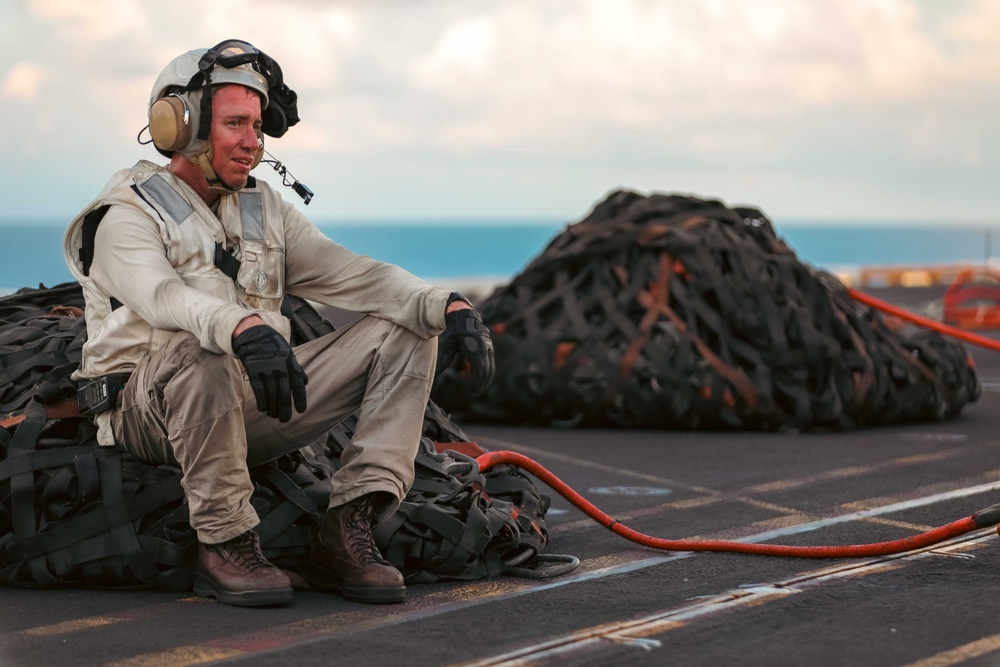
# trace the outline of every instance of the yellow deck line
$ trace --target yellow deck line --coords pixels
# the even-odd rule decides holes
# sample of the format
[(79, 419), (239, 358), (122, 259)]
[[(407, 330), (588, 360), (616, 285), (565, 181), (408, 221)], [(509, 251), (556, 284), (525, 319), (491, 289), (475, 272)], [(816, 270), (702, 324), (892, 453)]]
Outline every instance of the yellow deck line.
[(203, 645), (195, 645), (178, 647), (174, 649), (154, 653), (144, 654), (120, 661), (105, 663), (106, 667), (170, 667), (178, 665), (198, 665), (236, 656), (243, 655), (244, 651), (228, 648), (219, 648)]
[(45, 637), (90, 629), (119, 622), (126, 619), (119, 617), (96, 616), (87, 618), (73, 620), (42, 626), (33, 627), (19, 632), (20, 635), (30, 637)]
[(966, 662), (975, 658), (1000, 650), (1000, 634), (995, 634), (912, 663), (904, 667), (948, 667)]
[(107, 615), (95, 616), (69, 620), (47, 625), (33, 627), (18, 631), (12, 634), (27, 637), (48, 637), (62, 634), (66, 634), (119, 623), (141, 620), (165, 613), (176, 613), (178, 603), (212, 603), (213, 601), (194, 596), (165, 603), (159, 603)]

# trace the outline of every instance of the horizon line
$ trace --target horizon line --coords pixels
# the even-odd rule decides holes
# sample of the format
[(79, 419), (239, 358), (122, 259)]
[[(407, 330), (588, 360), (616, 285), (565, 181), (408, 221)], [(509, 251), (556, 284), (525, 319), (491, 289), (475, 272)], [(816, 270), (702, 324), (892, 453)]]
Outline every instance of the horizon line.
[[(441, 226), (451, 226), (471, 223), (515, 226), (570, 225), (583, 220), (586, 216), (575, 219), (568, 219), (557, 216), (523, 216), (443, 215), (439, 216), (414, 216), (410, 217), (396, 216), (310, 216), (311, 220), (318, 226), (324, 225)], [(766, 216), (772, 224), (791, 226), (837, 226), (844, 227), (867, 226), (906, 226), (924, 227), (936, 225), (962, 225), (968, 228), (1000, 229), (1000, 218), (994, 221), (974, 218), (881, 218), (813, 216)], [(34, 225), (50, 227), (67, 226), (73, 218), (33, 216), (21, 218), (0, 217), (0, 227), (29, 226)]]

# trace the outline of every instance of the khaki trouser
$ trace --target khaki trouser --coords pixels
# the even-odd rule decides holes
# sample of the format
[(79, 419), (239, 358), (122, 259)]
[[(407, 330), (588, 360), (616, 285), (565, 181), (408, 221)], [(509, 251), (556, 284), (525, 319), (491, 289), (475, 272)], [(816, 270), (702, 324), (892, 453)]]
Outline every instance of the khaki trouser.
[[(248, 468), (309, 445), (360, 407), (358, 425), (352, 441), (341, 454), (341, 467), (334, 475), (329, 507), (338, 506), (371, 492), (384, 491), (401, 500), (413, 482), (413, 469), (437, 353), (436, 338), (424, 339), (390, 322), (371, 316), (293, 349), (308, 378), (308, 409), (284, 424), (257, 410), (255, 398), (239, 359), (202, 350), (195, 336), (181, 331), (138, 366), (126, 386), (112, 418), (116, 442), (146, 462), (178, 464), (183, 473), (182, 484), (189, 504), (191, 524), (202, 543), (221, 543), (254, 527), (260, 521), (250, 501), (253, 489)], [(396, 510), (394, 505), (384, 508), (384, 517)]]

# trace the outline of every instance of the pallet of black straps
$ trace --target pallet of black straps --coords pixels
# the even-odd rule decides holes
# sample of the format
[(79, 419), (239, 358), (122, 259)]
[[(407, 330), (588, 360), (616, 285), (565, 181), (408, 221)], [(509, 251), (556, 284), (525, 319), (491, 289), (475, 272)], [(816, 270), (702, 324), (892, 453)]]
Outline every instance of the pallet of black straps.
[(492, 333), (497, 355), (497, 376), (487, 393), (475, 401), (465, 399), (462, 374), (452, 369), (437, 379), (432, 396), (440, 405), (462, 419), (570, 426), (603, 426), (693, 429), (840, 429), (952, 417), (979, 395), (979, 384), (965, 347), (932, 332), (902, 330), (888, 325), (878, 313), (853, 301), (844, 286), (833, 276), (801, 263), (761, 211), (690, 196), (614, 191), (583, 220), (564, 229), (512, 282), (497, 289), (479, 308)]
[[(183, 591), (191, 588), (196, 538), (190, 526), (177, 467), (147, 464), (113, 447), (97, 446), (93, 427), (78, 415), (74, 385), (68, 375), (78, 366), (86, 333), (82, 292), (75, 282), (50, 288), (26, 289), (0, 300), (0, 584), (28, 587), (112, 587)], [(432, 402), (425, 415), (423, 448), (417, 463), (417, 484), (390, 524), (406, 535), (407, 550), (393, 546), (393, 531), (381, 531), (388, 549), (411, 581), (450, 578), (468, 579), (507, 574), (550, 576), (572, 568), (565, 561), (550, 565), (540, 553), (547, 543), (544, 515), (548, 505), (529, 479), (513, 468), (492, 470), (485, 477), (465, 459), (457, 466), (451, 454), (431, 452), (434, 447), (467, 447), (468, 437)], [(255, 490), (251, 500), (262, 520), (258, 528), (266, 555), (281, 566), (299, 572), (326, 511), (330, 476), (338, 463), (336, 451), (321, 446), (318, 456), (308, 451), (286, 456), (250, 471)], [(291, 320), (295, 345), (334, 330), (306, 301), (289, 299), (282, 310)], [(335, 444), (353, 436), (353, 422), (349, 420), (332, 431), (327, 440)], [(435, 507), (416, 517), (412, 512), (426, 503)]]
[[(575, 557), (543, 552), (549, 540), (545, 519), (551, 498), (540, 493), (530, 478), (512, 465), (502, 464), (482, 473), (476, 460), (484, 451), (473, 441), (434, 403), (430, 402), (425, 413), (424, 430), (415, 460), (415, 481), (396, 512), (377, 527), (374, 540), (383, 556), (402, 571), (408, 583), (425, 583), (440, 580), (472, 580), (509, 575), (540, 579), (562, 575), (575, 569), (579, 562)], [(336, 467), (344, 447), (352, 436), (357, 422), (353, 415), (330, 431), (318, 451), (325, 461)]]
[(82, 292), (75, 282), (50, 288), (26, 289), (0, 299), (0, 412), (0, 583), (17, 586), (83, 586), (148, 587), (183, 591), (190, 583), (194, 542), (182, 501), (179, 471), (167, 466), (149, 466), (113, 448), (97, 446), (93, 427), (79, 416), (75, 400), (75, 386), (68, 377), (78, 365), (86, 333)]

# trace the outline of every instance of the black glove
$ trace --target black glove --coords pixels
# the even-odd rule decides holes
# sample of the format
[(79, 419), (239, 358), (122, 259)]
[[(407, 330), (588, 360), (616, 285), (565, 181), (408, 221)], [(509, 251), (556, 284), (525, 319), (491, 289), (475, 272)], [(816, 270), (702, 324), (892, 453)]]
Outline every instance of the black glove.
[(456, 354), (460, 352), (463, 358), (468, 361), (471, 371), (470, 397), (476, 398), (486, 391), (494, 376), (495, 368), (494, 347), (487, 328), (476, 310), (470, 308), (452, 311), (446, 314), (446, 328), (439, 338), (437, 373), (441, 372), (450, 365)]
[(273, 328), (267, 325), (257, 325), (246, 330), (233, 339), (233, 348), (248, 373), (250, 383), (255, 394), (258, 410), (267, 413), (269, 417), (285, 422), (290, 421), (293, 397), (296, 411), (302, 413), (306, 408), (306, 386), (308, 379), (287, 341)]

